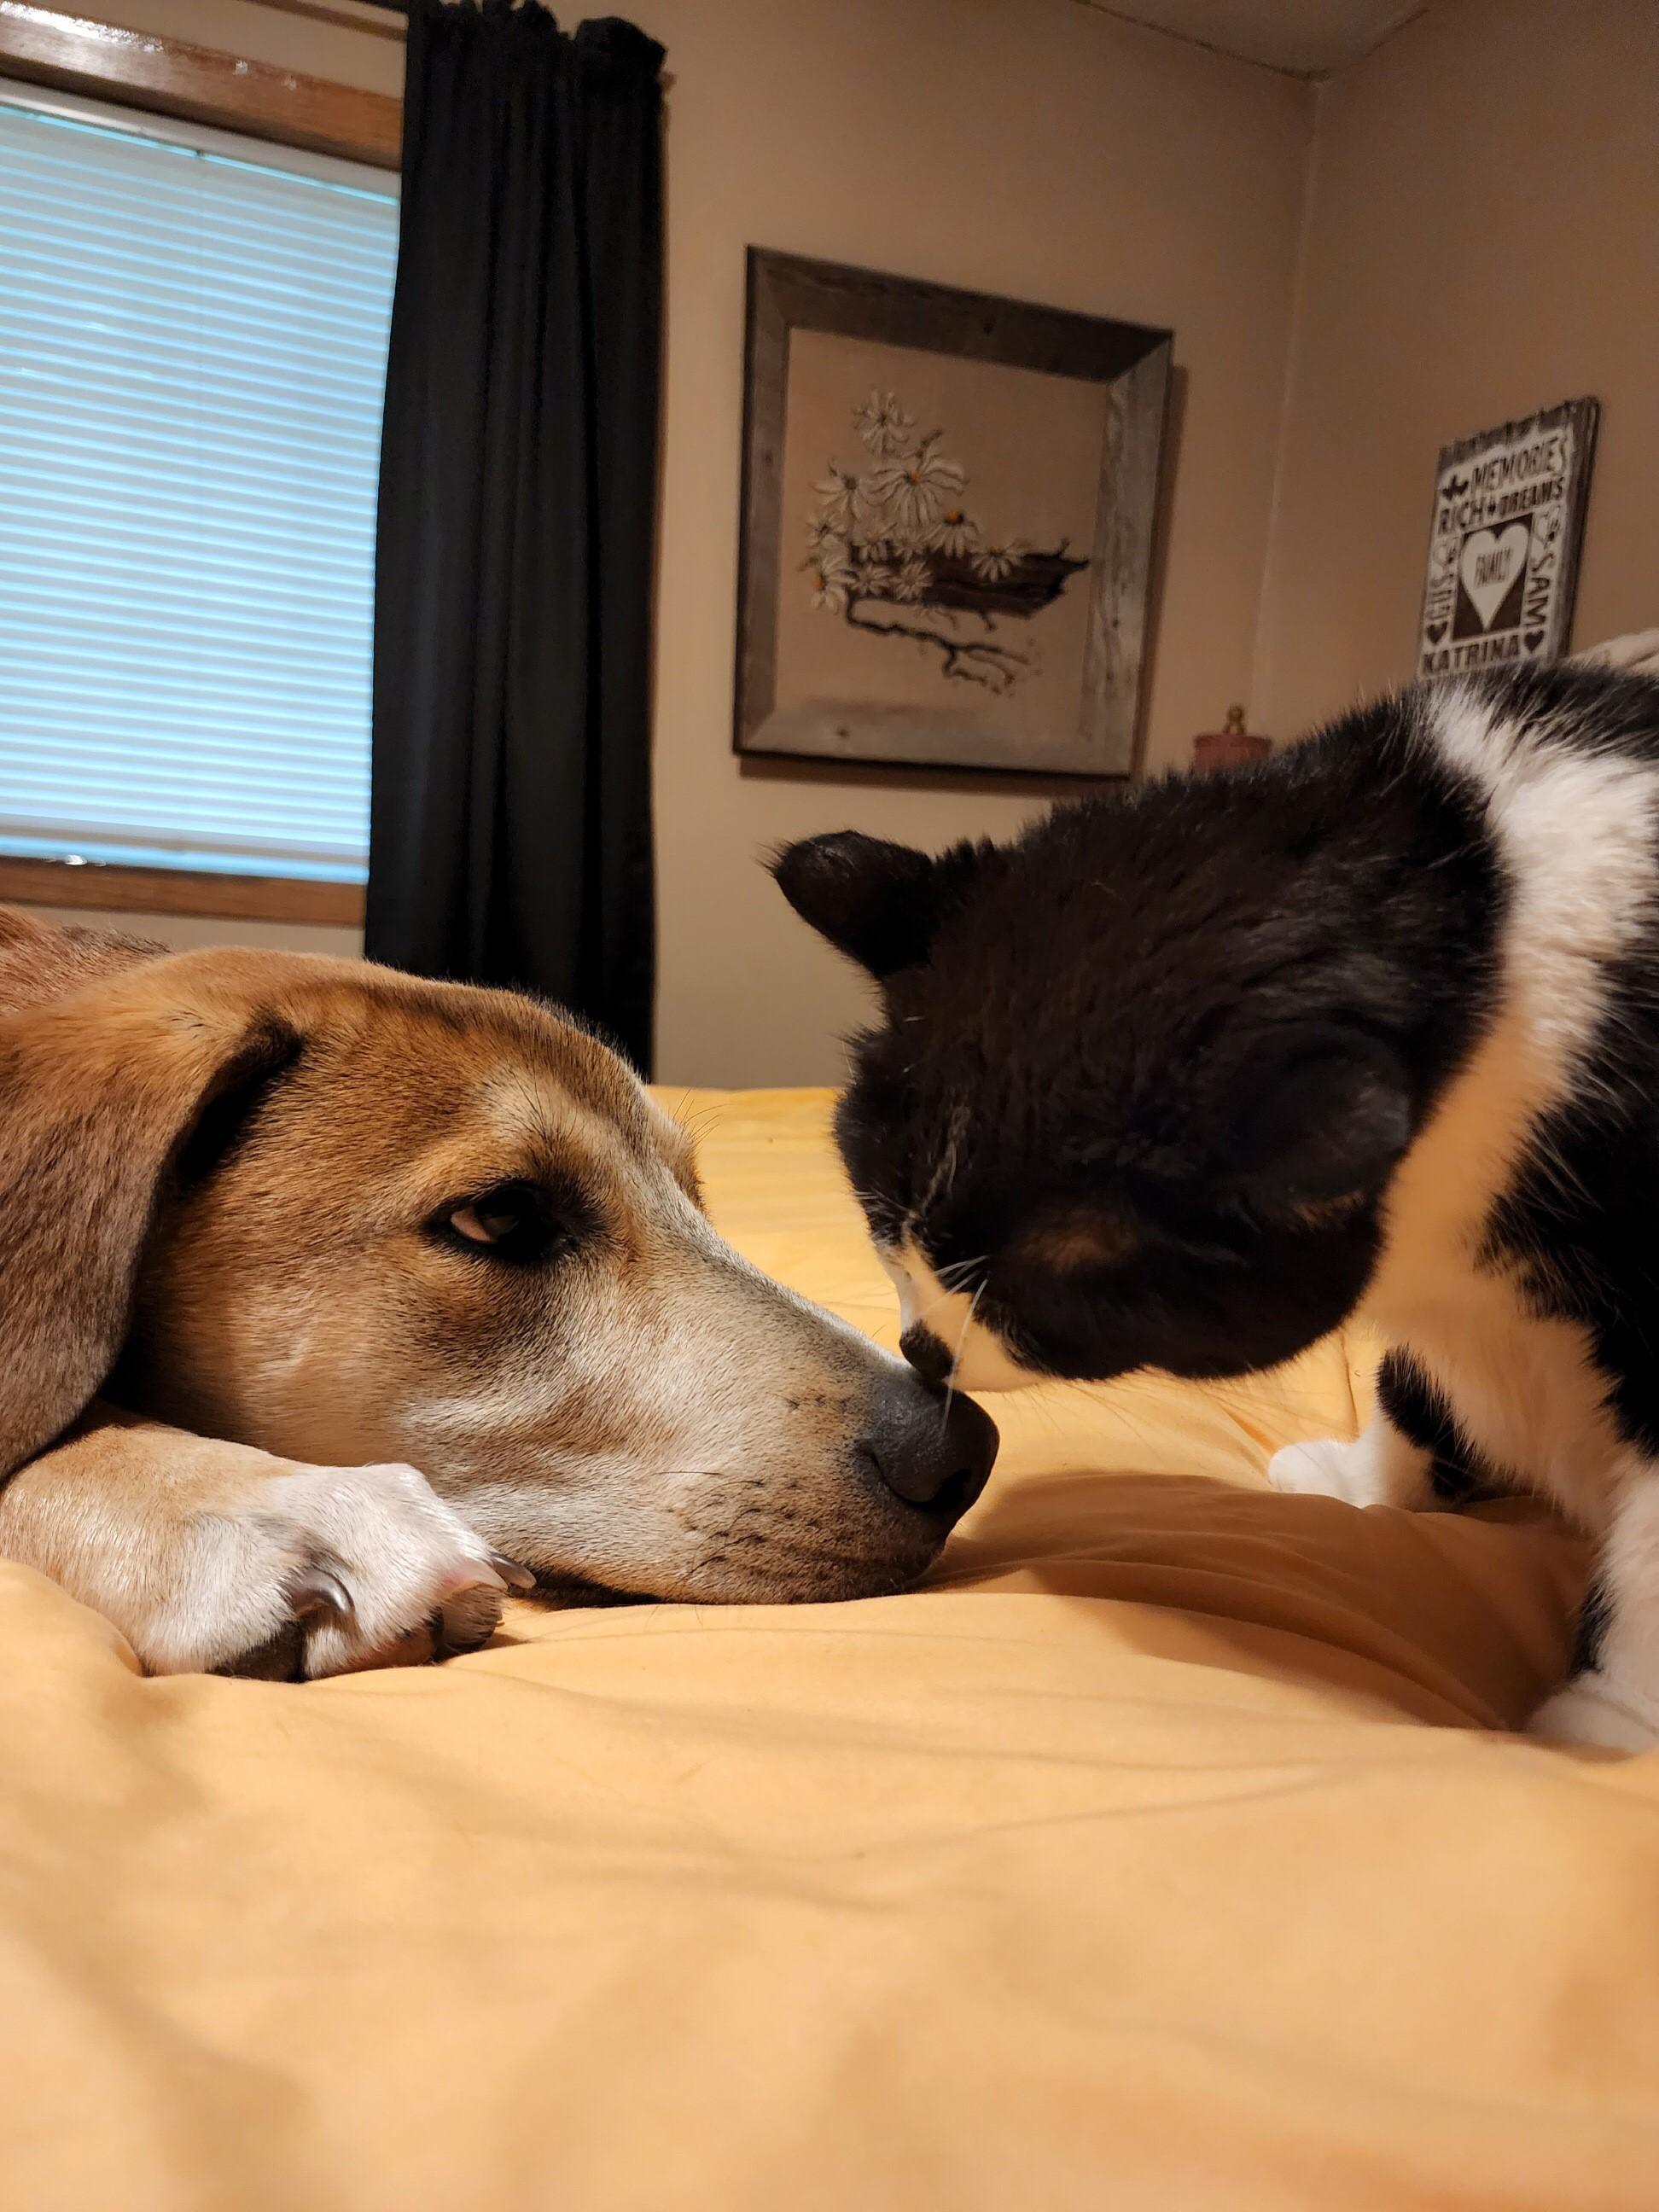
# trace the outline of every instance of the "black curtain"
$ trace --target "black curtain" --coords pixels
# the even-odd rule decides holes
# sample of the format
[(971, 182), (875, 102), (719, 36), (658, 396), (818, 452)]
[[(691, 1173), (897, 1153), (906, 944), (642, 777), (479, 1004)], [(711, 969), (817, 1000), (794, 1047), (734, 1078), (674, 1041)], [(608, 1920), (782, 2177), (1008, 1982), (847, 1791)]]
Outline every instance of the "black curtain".
[(655, 944), (649, 785), (649, 656), (661, 296), (661, 46), (618, 18), (588, 21), (568, 36), (534, 0), (410, 0), (399, 248), (382, 436), (375, 617), (373, 783), (366, 939), (369, 957), (419, 973), (526, 988), (557, 1000), (598, 1025), (648, 1073)]

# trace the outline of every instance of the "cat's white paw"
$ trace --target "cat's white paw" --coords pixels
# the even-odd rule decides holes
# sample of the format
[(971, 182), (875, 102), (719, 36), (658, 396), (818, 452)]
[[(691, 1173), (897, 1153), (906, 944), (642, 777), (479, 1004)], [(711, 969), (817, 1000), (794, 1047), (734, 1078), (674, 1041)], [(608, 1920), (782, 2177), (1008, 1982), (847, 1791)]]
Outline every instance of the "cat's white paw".
[(1359, 1507), (1382, 1504), (1418, 1509), (1432, 1502), (1430, 1455), (1407, 1442), (1390, 1425), (1376, 1419), (1354, 1440), (1325, 1439), (1286, 1446), (1273, 1455), (1267, 1472), (1274, 1487), (1288, 1493), (1332, 1497)]
[(1274, 1488), (1292, 1494), (1328, 1496), (1360, 1505), (1378, 1502), (1358, 1443), (1337, 1439), (1325, 1439), (1285, 1446), (1273, 1455), (1267, 1472)]
[(1610, 1696), (1598, 1674), (1585, 1674), (1575, 1679), (1538, 1709), (1526, 1726), (1528, 1734), (1553, 1741), (1589, 1744), (1631, 1753), (1659, 1748), (1659, 1713), (1643, 1713)]

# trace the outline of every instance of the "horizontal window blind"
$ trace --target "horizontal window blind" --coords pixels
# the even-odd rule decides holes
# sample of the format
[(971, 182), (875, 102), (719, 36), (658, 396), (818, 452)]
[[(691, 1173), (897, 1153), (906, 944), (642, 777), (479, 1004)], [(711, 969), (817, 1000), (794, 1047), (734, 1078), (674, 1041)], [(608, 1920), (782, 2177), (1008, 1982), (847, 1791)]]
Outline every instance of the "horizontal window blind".
[(374, 545), (379, 434), (397, 239), (396, 189), (376, 173), (214, 144), (216, 134), (157, 131), (0, 100), (0, 851), (17, 854), (350, 879), (363, 876), (367, 846)]

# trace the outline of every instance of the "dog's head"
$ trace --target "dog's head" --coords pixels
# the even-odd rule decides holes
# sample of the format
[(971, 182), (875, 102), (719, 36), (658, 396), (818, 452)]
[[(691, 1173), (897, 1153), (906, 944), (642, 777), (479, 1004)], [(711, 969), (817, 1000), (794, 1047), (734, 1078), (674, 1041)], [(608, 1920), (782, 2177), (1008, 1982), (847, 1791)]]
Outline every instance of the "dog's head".
[(967, 1401), (946, 1401), (858, 1333), (760, 1275), (718, 1237), (702, 1209), (690, 1142), (611, 1052), (580, 1029), (521, 997), (419, 981), (352, 963), (219, 951), (156, 959), (0, 1025), (0, 1104), (7, 1130), (0, 1193), (0, 1337), (11, 1373), (0, 1390), (0, 1464), (14, 1465), (71, 1421), (117, 1364), (116, 1395), (194, 1431), (320, 1462), (410, 1462), (495, 1547), (550, 1579), (699, 1599), (840, 1597), (901, 1587), (927, 1567), (989, 1472), (996, 1432)]
[[(856, 1041), (836, 1127), (848, 1171), (902, 1297), (907, 1350), (921, 1368), (983, 1390), (1050, 1374), (1099, 1380), (1141, 1365), (1202, 1377), (1269, 1365), (1300, 1350), (1352, 1312), (1376, 1261), (1389, 1179), (1466, 1036), (1495, 896), (1476, 839), (1449, 796), (1444, 821), (1382, 823), (1290, 759), (1274, 777), (1175, 779), (1126, 798), (1060, 809), (1009, 848), (963, 846), (938, 858), (851, 833), (805, 840), (779, 857), (775, 873), (795, 910), (879, 984), (881, 1020)], [(1400, 867), (1395, 842), (1451, 856), (1433, 872)], [(1428, 899), (1455, 902), (1455, 944), (1424, 922)]]

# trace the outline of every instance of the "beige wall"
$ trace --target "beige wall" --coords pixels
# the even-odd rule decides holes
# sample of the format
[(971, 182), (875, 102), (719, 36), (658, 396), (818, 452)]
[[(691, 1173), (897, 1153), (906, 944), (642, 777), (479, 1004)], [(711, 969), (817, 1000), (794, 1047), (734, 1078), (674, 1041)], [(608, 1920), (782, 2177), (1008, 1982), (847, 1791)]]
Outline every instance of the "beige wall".
[[(757, 861), (772, 842), (844, 825), (928, 844), (1013, 830), (1042, 803), (1044, 786), (740, 769), (730, 750), (745, 248), (751, 242), (1174, 327), (1177, 369), (1176, 456), (1148, 684), (1147, 757), (1170, 762), (1247, 687), (1255, 640), (1313, 97), (1309, 87), (1120, 23), (1070, 0), (636, 0), (628, 11), (668, 48), (668, 299), (655, 748), (660, 895), (659, 1068), (668, 1081), (725, 1084), (832, 1079), (863, 1000), (855, 979), (789, 915)], [(384, 36), (228, 0), (99, 0), (108, 18), (386, 91), (400, 83), (401, 46)]]
[(1041, 804), (1042, 788), (828, 775), (739, 766), (730, 751), (745, 245), (751, 243), (1174, 327), (1181, 398), (1178, 459), (1149, 687), (1149, 757), (1172, 761), (1249, 686), (1313, 96), (1307, 86), (1128, 27), (1068, 0), (632, 0), (627, 11), (669, 50), (667, 380), (657, 671), (657, 789), (661, 919), (659, 1068), (669, 1081), (741, 1084), (833, 1079), (842, 1064), (838, 1035), (858, 1021), (864, 997), (854, 978), (791, 916), (756, 860), (771, 842), (844, 825), (927, 844), (1012, 830)]
[[(1581, 641), (1659, 620), (1659, 560), (1650, 513), (1659, 474), (1659, 7), (1643, 0), (1438, 0), (1376, 53), (1319, 90), (1052, 0), (635, 0), (631, 13), (668, 47), (668, 318), (656, 740), (661, 918), (659, 1066), (671, 1082), (744, 1083), (830, 1079), (864, 1000), (855, 980), (787, 914), (756, 860), (771, 842), (847, 824), (927, 844), (1013, 830), (1043, 802), (1042, 787), (738, 764), (730, 748), (744, 246), (752, 242), (1174, 326), (1179, 390), (1148, 688), (1147, 759), (1171, 763), (1235, 695), (1279, 735), (1409, 670), (1434, 455), (1449, 437), (1586, 391), (1605, 406), (1578, 605)], [(371, 15), (364, 29), (280, 14), (246, 0), (102, 0), (108, 16), (387, 91), (398, 87), (402, 47)], [(288, 942), (349, 946), (349, 934), (293, 931)]]
[(344, 0), (316, 0), (315, 13), (298, 13), (259, 4), (259, 0), (76, 0), (68, 12), (196, 44), (281, 68), (400, 97), (404, 70), (402, 27), (387, 11)]
[(1436, 0), (1436, 5), (1320, 93), (1306, 258), (1299, 292), (1280, 484), (1267, 583), (1255, 701), (1260, 724), (1286, 736), (1358, 696), (1410, 675), (1437, 450), (1450, 440), (1571, 397), (1597, 395), (1603, 409), (1583, 562), (1575, 635), (1583, 644), (1659, 621), (1659, 6), (1651, 0)]

